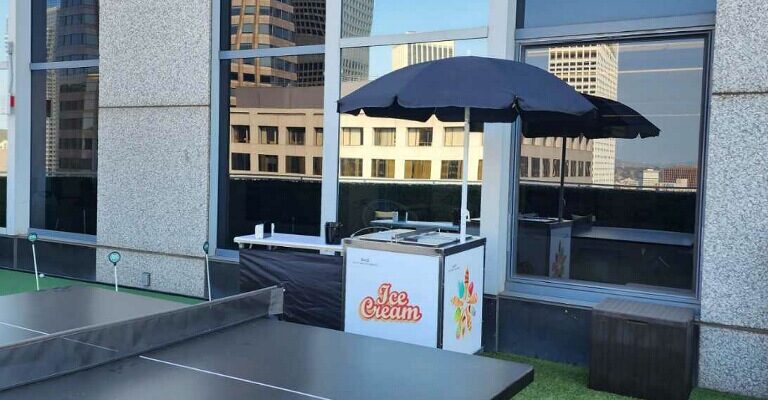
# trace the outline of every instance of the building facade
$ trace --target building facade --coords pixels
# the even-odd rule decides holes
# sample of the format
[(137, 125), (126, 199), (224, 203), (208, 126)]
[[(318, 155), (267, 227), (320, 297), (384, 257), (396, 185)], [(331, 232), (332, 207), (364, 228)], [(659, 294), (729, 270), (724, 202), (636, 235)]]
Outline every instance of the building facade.
[[(519, 60), (549, 70), (579, 90), (627, 103), (662, 129), (658, 138), (593, 140), (549, 138), (528, 139), (513, 124), (488, 124), (470, 137), (470, 209), (487, 241), (484, 308), (488, 313), (486, 348), (578, 364), (587, 361), (591, 307), (610, 296), (695, 309), (699, 326), (698, 386), (756, 396), (768, 396), (768, 283), (765, 257), (768, 174), (761, 152), (767, 147), (768, 74), (753, 49), (768, 47), (768, 32), (753, 28), (768, 25), (768, 2), (761, 0), (647, 0), (641, 8), (625, 2), (608, 7), (600, 0), (561, 2), (557, 8), (532, 0), (427, 0), (400, 7), (398, 3), (367, 0), (252, 0), (156, 1), (93, 0), (9, 1), (7, 65), (14, 105), (8, 109), (7, 147), (6, 177), (0, 172), (0, 267), (30, 270), (29, 232), (39, 233), (38, 260), (45, 274), (111, 283), (112, 269), (105, 256), (114, 249), (122, 252), (121, 282), (143, 288), (150, 273), (149, 289), (195, 296), (222, 296), (238, 292), (238, 250), (231, 237), (252, 231), (255, 220), (275, 221), (279, 231), (322, 236), (324, 222), (338, 221), (353, 230), (381, 213), (407, 209), (415, 219), (446, 221), (458, 206), (462, 134), (456, 125), (432, 120), (419, 124), (336, 114), (336, 101), (345, 93), (397, 68), (418, 62), (471, 54)], [(567, 220), (582, 223), (571, 235), (570, 271), (554, 276), (527, 258), (523, 249), (527, 235), (520, 216), (559, 217)], [(635, 229), (652, 238), (647, 241), (607, 241), (581, 234), (593, 227), (619, 235)], [(213, 287), (206, 287), (203, 245), (211, 243)], [(561, 198), (559, 166), (566, 171)]]

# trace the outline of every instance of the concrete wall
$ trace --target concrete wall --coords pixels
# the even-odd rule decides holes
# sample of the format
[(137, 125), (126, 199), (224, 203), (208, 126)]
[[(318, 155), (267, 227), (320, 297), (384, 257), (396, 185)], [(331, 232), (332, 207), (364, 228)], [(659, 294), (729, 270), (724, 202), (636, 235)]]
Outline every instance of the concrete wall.
[(699, 383), (702, 387), (768, 398), (768, 281), (768, 163), (764, 162), (768, 148), (768, 69), (765, 58), (760, 52), (768, 47), (768, 1), (718, 0), (707, 166), (702, 266), (701, 313), (700, 375)]
[(121, 250), (120, 281), (128, 285), (139, 286), (142, 272), (152, 273), (151, 289), (201, 296), (205, 294), (204, 263), (202, 257), (202, 244), (207, 239), (209, 197), (211, 5), (210, 0), (100, 0), (100, 16), (99, 171), (97, 225), (97, 280), (112, 282), (112, 268), (105, 256), (113, 249)]

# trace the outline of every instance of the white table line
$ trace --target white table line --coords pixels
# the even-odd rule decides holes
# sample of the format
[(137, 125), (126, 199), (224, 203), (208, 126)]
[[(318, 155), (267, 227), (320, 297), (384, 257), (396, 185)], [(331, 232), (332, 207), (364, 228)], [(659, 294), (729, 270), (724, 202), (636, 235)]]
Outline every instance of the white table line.
[[(53, 334), (46, 332), (40, 331), (25, 327), (0, 321), (0, 325), (4, 325), (10, 327), (22, 330), (39, 334), (45, 336), (49, 336)], [(117, 352), (117, 350), (98, 345), (77, 340), (65, 337), (61, 339), (68, 341), (85, 345), (98, 348), (112, 352)]]
[(43, 335), (50, 335), (49, 333), (36, 330), (29, 328), (24, 327), (5, 322), (0, 321), (0, 325), (2, 325), (14, 328), (31, 332)]
[(330, 398), (314, 395), (307, 393), (290, 389), (261, 382), (246, 379), (228, 375), (184, 365), (140, 355), (139, 358), (167, 365), (190, 370), (197, 372), (208, 374), (238, 381), (245, 383), (253, 384), (277, 390), (283, 391), (308, 397), (320, 400), (331, 400)]

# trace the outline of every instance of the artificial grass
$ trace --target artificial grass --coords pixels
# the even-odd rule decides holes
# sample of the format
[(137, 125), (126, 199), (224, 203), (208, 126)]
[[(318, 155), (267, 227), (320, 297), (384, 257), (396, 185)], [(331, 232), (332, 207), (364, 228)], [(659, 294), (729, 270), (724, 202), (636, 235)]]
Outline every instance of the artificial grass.
[[(16, 293), (32, 291), (36, 290), (34, 274), (21, 271), (16, 271), (4, 269), (0, 269), (0, 295), (4, 295)], [(188, 304), (196, 304), (203, 300), (189, 297), (168, 294), (145, 290), (120, 287), (121, 292), (136, 294), (149, 297)], [(40, 279), (40, 289), (79, 285), (84, 285), (104, 288), (110, 290), (115, 290), (112, 285), (93, 283), (46, 276)]]
[[(593, 390), (587, 387), (588, 375), (587, 368), (558, 363), (526, 357), (503, 353), (486, 353), (485, 356), (529, 364), (534, 367), (534, 381), (526, 388), (513, 398), (516, 400), (541, 399), (598, 400), (610, 400), (631, 399), (627, 397)], [(690, 400), (747, 400), (752, 398), (722, 393), (705, 389), (695, 388), (690, 396)]]

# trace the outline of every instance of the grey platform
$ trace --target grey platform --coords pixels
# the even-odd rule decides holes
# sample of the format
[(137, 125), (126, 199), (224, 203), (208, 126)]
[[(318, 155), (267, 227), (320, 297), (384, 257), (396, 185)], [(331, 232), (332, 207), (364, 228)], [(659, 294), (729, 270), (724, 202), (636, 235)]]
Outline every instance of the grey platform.
[[(168, 346), (162, 349), (71, 374), (1, 392), (0, 399), (54, 398), (59, 399), (211, 399), (220, 400), (234, 398), (267, 399), (509, 399), (533, 380), (533, 369), (527, 365), (411, 345), (264, 318)], [(87, 326), (178, 308), (178, 304), (93, 288), (68, 288), (0, 297), (0, 326), (9, 330), (0, 332), (0, 339), (5, 342), (70, 329), (76, 325)]]

